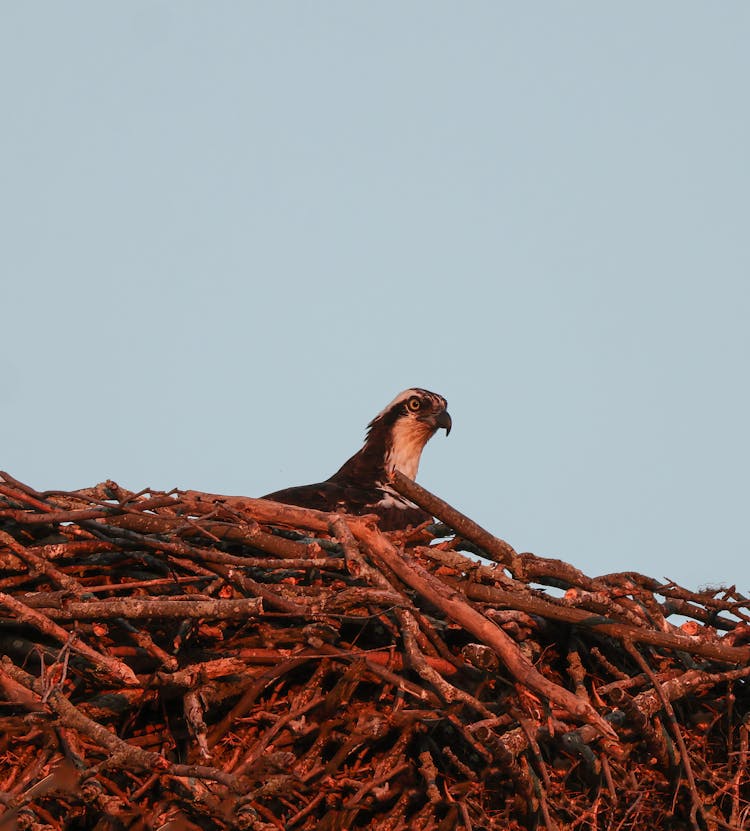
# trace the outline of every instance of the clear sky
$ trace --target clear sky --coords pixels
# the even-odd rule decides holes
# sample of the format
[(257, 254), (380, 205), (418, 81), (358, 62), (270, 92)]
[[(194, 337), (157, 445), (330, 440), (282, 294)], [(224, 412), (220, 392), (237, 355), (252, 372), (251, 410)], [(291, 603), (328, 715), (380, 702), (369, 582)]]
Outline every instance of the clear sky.
[(360, 446), (367, 421), (404, 387), (424, 386), (447, 397), (455, 429), (428, 444), (418, 480), (522, 551), (563, 558), (591, 574), (634, 569), (693, 587), (724, 582), (750, 591), (748, 530), (750, 294), (750, 4), (743, 2), (578, 3), (442, 2), (19, 2), (0, 1), (0, 153), (1, 467), (36, 488), (78, 488), (111, 478), (132, 489), (183, 487), (250, 496), (327, 477)]

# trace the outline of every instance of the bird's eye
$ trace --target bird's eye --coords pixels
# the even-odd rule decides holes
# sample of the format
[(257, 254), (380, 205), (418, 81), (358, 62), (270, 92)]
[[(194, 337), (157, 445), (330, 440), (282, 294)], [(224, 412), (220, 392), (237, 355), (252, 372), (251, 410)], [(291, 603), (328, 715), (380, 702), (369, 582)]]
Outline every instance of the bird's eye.
[(417, 396), (409, 398), (407, 404), (408, 409), (414, 412), (418, 411), (421, 408), (422, 404), (421, 400)]

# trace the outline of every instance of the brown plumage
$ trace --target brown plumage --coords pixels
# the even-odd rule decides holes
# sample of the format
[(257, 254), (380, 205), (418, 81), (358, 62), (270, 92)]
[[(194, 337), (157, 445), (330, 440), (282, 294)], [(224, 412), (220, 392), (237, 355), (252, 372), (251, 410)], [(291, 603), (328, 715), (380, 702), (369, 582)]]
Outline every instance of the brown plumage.
[(449, 434), (452, 424), (445, 399), (441, 396), (420, 388), (411, 388), (401, 393), (369, 423), (364, 446), (341, 466), (339, 470), (323, 482), (290, 488), (268, 494), (264, 497), (278, 502), (327, 511), (336, 511), (354, 514), (377, 514), (380, 518), (380, 527), (384, 530), (400, 529), (429, 520), (431, 516), (397, 493), (389, 484), (388, 474), (394, 467), (413, 480), (416, 476), (422, 451), (427, 442), (440, 427)]

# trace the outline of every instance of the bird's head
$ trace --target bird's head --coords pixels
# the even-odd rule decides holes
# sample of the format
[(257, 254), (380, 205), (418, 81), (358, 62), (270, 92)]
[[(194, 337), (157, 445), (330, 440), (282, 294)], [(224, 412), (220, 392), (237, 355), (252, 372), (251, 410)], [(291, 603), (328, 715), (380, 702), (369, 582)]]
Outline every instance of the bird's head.
[(446, 435), (450, 432), (452, 421), (447, 409), (447, 402), (441, 395), (419, 388), (410, 388), (401, 393), (368, 424), (368, 441), (381, 433), (385, 443), (385, 470), (397, 469), (413, 480), (416, 476), (422, 451), (428, 440), (441, 428), (446, 429)]

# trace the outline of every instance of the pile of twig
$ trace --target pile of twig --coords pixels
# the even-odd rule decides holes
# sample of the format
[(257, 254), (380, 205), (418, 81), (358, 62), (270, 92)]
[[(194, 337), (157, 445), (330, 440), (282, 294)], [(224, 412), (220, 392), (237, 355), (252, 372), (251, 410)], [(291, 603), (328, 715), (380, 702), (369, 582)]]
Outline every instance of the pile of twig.
[(436, 516), (442, 524), (405, 533), (381, 534), (373, 520), (301, 509), (262, 500), (179, 491), (129, 493), (110, 481), (86, 491), (40, 493), (0, 473), (0, 828), (42, 829), (527, 829), (741, 829), (750, 814), (748, 765), (750, 622), (749, 601), (730, 588), (696, 593), (630, 572), (591, 578), (564, 562), (521, 554), (397, 472), (393, 487)]

